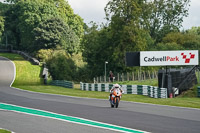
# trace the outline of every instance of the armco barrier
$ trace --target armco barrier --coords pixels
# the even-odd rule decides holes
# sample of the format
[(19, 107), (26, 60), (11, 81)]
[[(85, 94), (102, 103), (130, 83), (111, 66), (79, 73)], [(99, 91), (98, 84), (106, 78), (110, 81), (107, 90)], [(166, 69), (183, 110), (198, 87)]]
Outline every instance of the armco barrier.
[(30, 56), (26, 53), (21, 51), (13, 50), (10, 51), (13, 53), (14, 53), (18, 54), (22, 56), (27, 60), (31, 62), (31, 63), (35, 65), (39, 65), (40, 63), (37, 59)]
[(40, 63), (37, 59), (30, 56), (26, 53), (21, 51), (15, 50), (8, 50), (0, 49), (0, 52), (13, 53), (18, 54), (22, 56), (27, 60), (29, 61), (34, 65), (40, 65)]
[(198, 86), (197, 89), (198, 93), (197, 91), (197, 96), (200, 97), (200, 86)]
[[(148, 96), (154, 98), (167, 98), (167, 88), (160, 88), (151, 86), (143, 85), (121, 85), (123, 90), (125, 94), (132, 94), (143, 95)], [(81, 82), (80, 84), (81, 90), (90, 91), (95, 91), (110, 92), (108, 91), (112, 88), (113, 84), (104, 84), (100, 83), (96, 84), (84, 83)]]
[[(52, 80), (49, 84), (51, 85), (60, 86), (68, 88), (73, 88), (74, 84), (73, 86), (73, 82), (61, 80)], [(85, 87), (83, 87), (83, 89), (84, 91), (84, 88), (87, 88)], [(88, 88), (88, 85), (87, 87)]]

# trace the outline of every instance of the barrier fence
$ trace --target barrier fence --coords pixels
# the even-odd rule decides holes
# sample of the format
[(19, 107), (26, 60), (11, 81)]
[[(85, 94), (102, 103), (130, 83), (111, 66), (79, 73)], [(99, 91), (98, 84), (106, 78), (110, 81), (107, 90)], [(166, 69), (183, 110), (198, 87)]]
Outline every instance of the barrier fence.
[(59, 86), (67, 88), (73, 88), (74, 87), (74, 83), (70, 81), (60, 80), (53, 80), (48, 84), (52, 85)]
[[(143, 95), (148, 96), (154, 98), (167, 98), (167, 88), (160, 88), (151, 86), (143, 85), (121, 85), (123, 90), (125, 94), (132, 94)], [(84, 83), (81, 82), (80, 84), (81, 90), (90, 91), (96, 91), (109, 92), (113, 85), (114, 84), (106, 84), (100, 83), (96, 84)]]
[(32, 57), (26, 53), (21, 51), (13, 50), (10, 51), (13, 53), (14, 53), (18, 54), (22, 56), (27, 60), (31, 62), (32, 64), (36, 65), (40, 65), (40, 63), (37, 59)]
[(1, 52), (5, 53), (3, 52), (8, 53), (13, 53), (18, 54), (22, 56), (27, 60), (29, 61), (34, 65), (40, 65), (40, 63), (37, 59), (32, 57), (27, 53), (21, 51), (15, 50), (14, 50), (0, 49), (0, 53)]

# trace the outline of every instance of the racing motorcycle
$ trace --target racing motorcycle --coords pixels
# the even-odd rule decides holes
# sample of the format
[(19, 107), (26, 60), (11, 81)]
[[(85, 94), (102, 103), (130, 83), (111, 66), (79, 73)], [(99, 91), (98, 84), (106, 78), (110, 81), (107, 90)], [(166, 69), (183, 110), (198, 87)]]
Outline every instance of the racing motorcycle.
[(109, 97), (110, 100), (111, 108), (115, 107), (118, 108), (119, 104), (122, 94), (121, 90), (118, 88), (114, 88), (112, 92), (110, 99)]

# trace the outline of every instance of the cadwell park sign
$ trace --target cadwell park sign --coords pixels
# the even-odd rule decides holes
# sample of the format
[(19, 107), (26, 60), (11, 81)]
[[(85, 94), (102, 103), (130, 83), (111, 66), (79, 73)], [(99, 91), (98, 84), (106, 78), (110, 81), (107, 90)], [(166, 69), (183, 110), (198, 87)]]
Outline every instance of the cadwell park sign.
[(198, 65), (199, 63), (199, 61), (198, 50), (189, 50), (185, 51), (144, 51), (140, 52), (140, 66), (172, 66), (177, 65), (175, 66), (182, 65)]
[(199, 54), (198, 50), (183, 50), (181, 51), (150, 51), (132, 52), (127, 52), (126, 55), (126, 65), (129, 66), (169, 66), (192, 65), (198, 65), (199, 63)]

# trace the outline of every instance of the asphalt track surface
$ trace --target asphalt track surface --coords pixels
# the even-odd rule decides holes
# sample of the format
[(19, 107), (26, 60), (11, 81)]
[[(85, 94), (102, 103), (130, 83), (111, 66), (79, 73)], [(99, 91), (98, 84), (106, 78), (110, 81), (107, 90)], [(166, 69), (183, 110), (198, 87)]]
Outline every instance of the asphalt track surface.
[[(64, 96), (44, 94), (37, 93), (25, 91), (9, 87), (14, 77), (14, 65), (8, 60), (4, 58), (0, 58), (0, 102), (5, 103), (26, 107), (54, 112), (60, 114), (78, 117), (101, 122), (112, 124), (135, 129), (156, 133), (196, 133), (200, 133), (200, 110), (198, 109), (183, 108), (157, 105), (145, 104), (129, 102), (120, 102), (119, 108), (115, 109), (110, 107), (108, 100), (102, 100), (85, 98), (81, 98)], [(20, 114), (11, 112), (0, 111), (0, 128), (6, 128), (5, 126), (3, 121), (10, 123), (6, 118), (13, 119), (20, 119), (19, 123), (25, 119), (24, 114)], [(69, 131), (76, 132), (80, 128), (83, 133), (90, 132), (114, 132), (106, 130), (91, 127), (75, 124), (71, 124)], [(38, 122), (42, 131), (49, 132), (48, 128), (44, 128), (46, 123), (42, 121), (47, 121), (45, 118), (41, 118), (34, 116), (27, 116), (28, 118), (31, 117), (26, 124), (31, 123), (31, 119), (34, 119), (36, 124)], [(50, 128), (59, 129), (60, 125), (48, 124), (53, 126)], [(15, 127), (26, 128), (18, 123)], [(40, 127), (30, 128), (36, 131)], [(14, 131), (11, 127), (7, 127), (7, 129)], [(48, 121), (56, 121), (57, 120), (52, 120), (48, 119)], [(59, 122), (62, 123), (65, 125), (65, 122)], [(10, 117), (15, 114), (17, 115)]]
[(94, 133), (92, 132), (99, 133), (118, 133), (116, 132), (104, 129), (87, 126), (71, 123), (54, 119), (41, 117), (30, 115), (20, 113), (9, 111), (0, 110), (0, 127), (4, 129), (7, 129), (16, 133)]

